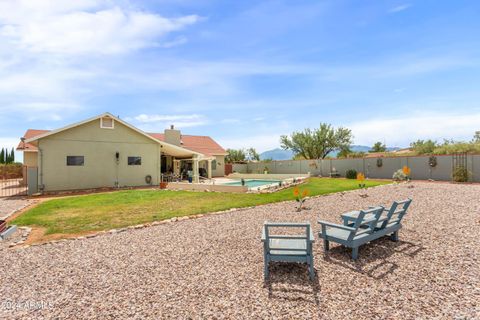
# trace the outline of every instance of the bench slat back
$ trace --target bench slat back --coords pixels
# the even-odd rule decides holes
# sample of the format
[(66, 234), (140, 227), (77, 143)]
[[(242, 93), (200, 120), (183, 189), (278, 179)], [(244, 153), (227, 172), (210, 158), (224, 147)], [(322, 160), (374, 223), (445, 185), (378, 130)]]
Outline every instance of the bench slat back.
[(382, 224), (380, 228), (385, 228), (388, 224), (393, 222), (397, 224), (400, 224), (404, 216), (407, 212), (407, 210), (410, 205), (412, 201), (412, 199), (408, 198), (408, 199), (400, 201), (394, 201), (387, 214), (387, 218)]

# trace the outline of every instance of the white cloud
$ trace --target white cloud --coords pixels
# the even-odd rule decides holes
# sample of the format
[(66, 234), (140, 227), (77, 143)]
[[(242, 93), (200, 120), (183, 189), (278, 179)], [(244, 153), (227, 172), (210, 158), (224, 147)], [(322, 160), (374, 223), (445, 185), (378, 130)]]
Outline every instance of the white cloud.
[(401, 4), (403, 5), (399, 5), (394, 7), (389, 10), (390, 13), (394, 13), (403, 11), (411, 7), (411, 4)]
[[(7, 41), (16, 48), (34, 52), (74, 55), (81, 54), (116, 54), (151, 46), (160, 46), (159, 39), (172, 32), (181, 30), (187, 26), (197, 23), (201, 18), (196, 15), (188, 15), (175, 18), (167, 18), (154, 13), (145, 12), (125, 6), (114, 5), (109, 1), (52, 1), (45, 0), (26, 1), (11, 0), (0, 3), (0, 40)], [(177, 44), (184, 43), (187, 39), (177, 40)]]
[(187, 115), (161, 115), (155, 114), (153, 115), (141, 114), (132, 118), (138, 121), (138, 122), (145, 123), (155, 122), (174, 121), (196, 120), (203, 118), (203, 116), (197, 114)]
[(202, 115), (194, 114), (180, 115), (176, 115), (140, 114), (140, 115), (125, 118), (125, 120), (131, 122), (136, 125), (140, 128), (145, 131), (158, 131), (173, 125), (177, 128), (183, 128), (200, 126), (208, 124), (207, 119)]
[(188, 41), (187, 37), (183, 36), (180, 36), (171, 41), (166, 42), (161, 46), (164, 48), (169, 48), (177, 46), (184, 44)]
[(216, 139), (221, 146), (225, 148), (239, 149), (240, 148), (247, 148), (251, 147), (255, 148), (258, 152), (262, 152), (276, 148), (280, 147), (280, 138), (281, 134), (255, 135), (249, 135), (245, 132), (245, 136), (236, 138), (220, 138)]
[(237, 124), (241, 123), (240, 119), (234, 118), (225, 118), (227, 119), (222, 119), (220, 122), (224, 124)]
[(441, 141), (444, 139), (465, 140), (470, 140), (473, 136), (475, 131), (480, 130), (480, 113), (462, 114), (432, 112), (430, 113), (423, 112), (395, 118), (380, 118), (352, 123), (345, 126), (351, 129), (355, 138), (355, 144), (371, 145), (377, 141), (385, 141), (388, 146), (408, 146), (410, 142), (420, 139), (431, 139)]

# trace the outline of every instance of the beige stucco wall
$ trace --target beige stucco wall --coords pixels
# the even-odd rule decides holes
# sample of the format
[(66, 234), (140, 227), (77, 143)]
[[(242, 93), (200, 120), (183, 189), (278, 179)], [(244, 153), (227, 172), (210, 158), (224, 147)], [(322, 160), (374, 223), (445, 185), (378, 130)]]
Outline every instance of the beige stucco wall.
[(223, 177), (225, 174), (225, 166), (224, 157), (223, 155), (221, 156), (215, 156), (217, 165), (215, 170), (212, 170), (213, 176), (214, 177)]
[[(160, 145), (154, 141), (123, 125), (116, 121), (114, 129), (106, 129), (100, 128), (100, 119), (82, 125), (47, 137), (39, 140), (39, 148), (41, 152), (39, 163), (39, 184), (45, 185), (45, 191), (69, 190), (105, 187), (115, 187), (115, 180), (121, 186), (139, 186), (146, 185), (145, 176), (151, 175), (153, 184), (159, 184), (160, 168)], [(84, 156), (84, 166), (66, 166), (66, 156)], [(142, 164), (138, 166), (129, 166), (126, 159), (130, 156), (142, 156)], [(114, 156), (117, 151), (120, 155), (118, 165)]]
[(37, 167), (38, 152), (24, 152), (23, 157), (23, 162), (24, 166), (31, 167)]

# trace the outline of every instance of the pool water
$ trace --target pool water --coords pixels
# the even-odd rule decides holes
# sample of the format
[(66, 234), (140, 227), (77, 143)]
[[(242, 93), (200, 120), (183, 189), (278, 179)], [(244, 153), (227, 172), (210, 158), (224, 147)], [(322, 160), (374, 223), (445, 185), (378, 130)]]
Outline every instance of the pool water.
[[(277, 184), (277, 185), (282, 181), (278, 180), (263, 180), (251, 179), (247, 179), (249, 180), (245, 180), (245, 186), (249, 187), (249, 188), (253, 187), (257, 187), (265, 185), (273, 184)], [(242, 186), (241, 181), (236, 181), (234, 182), (230, 182), (224, 183), (224, 185), (233, 186)]]

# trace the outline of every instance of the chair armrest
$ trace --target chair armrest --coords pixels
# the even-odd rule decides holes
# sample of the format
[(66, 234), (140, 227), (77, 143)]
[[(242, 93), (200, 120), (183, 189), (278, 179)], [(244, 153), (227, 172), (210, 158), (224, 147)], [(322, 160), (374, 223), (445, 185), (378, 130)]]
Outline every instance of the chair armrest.
[(262, 232), (261, 241), (264, 242), (266, 241), (266, 239), (265, 226), (262, 227)]
[(314, 242), (315, 242), (314, 234), (313, 233), (312, 228), (310, 228), (310, 230), (309, 241)]
[(320, 220), (318, 220), (318, 223), (325, 226), (336, 228), (348, 231), (355, 231), (355, 228), (350, 227), (343, 225), (332, 223)]

